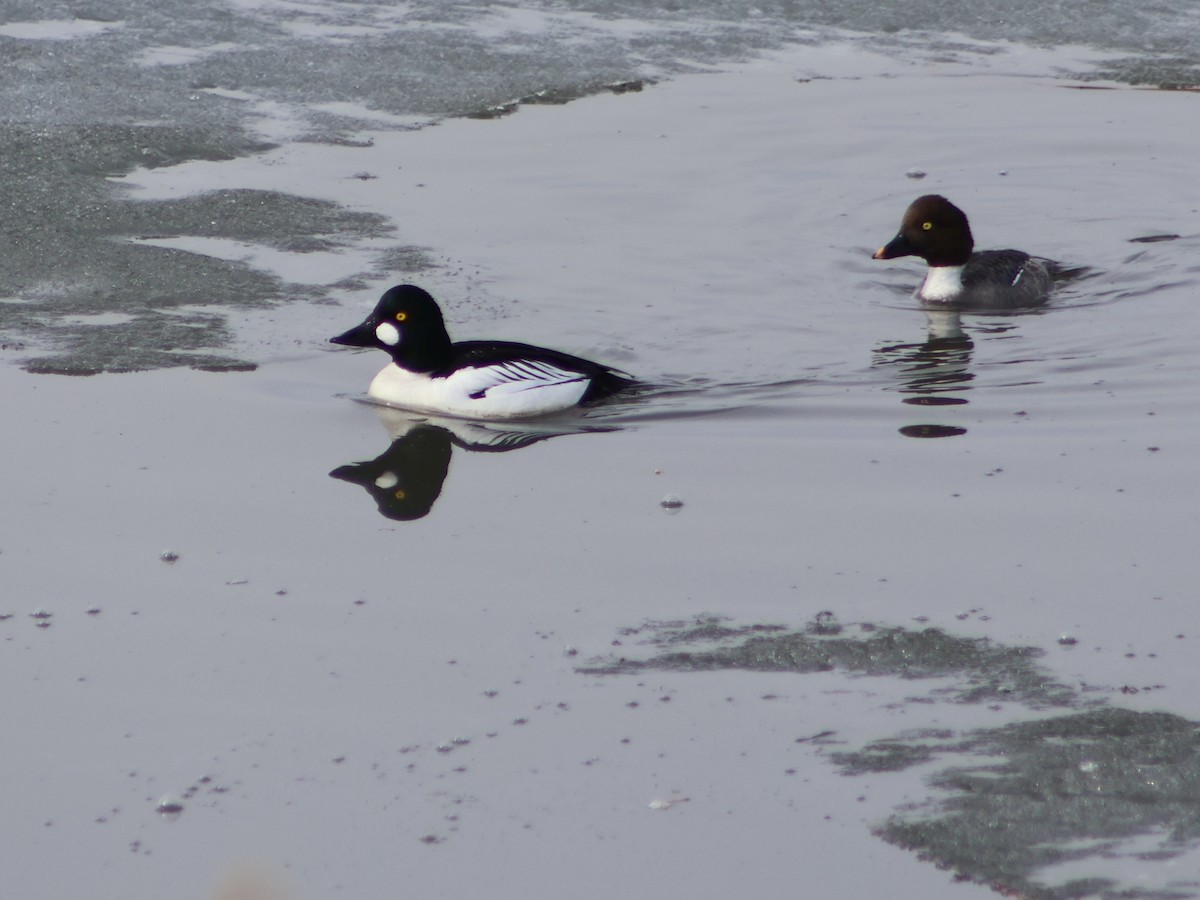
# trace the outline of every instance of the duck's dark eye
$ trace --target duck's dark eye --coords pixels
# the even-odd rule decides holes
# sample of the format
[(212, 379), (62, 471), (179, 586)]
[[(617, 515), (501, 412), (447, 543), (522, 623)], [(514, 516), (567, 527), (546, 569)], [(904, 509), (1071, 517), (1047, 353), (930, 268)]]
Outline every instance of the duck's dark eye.
[(399, 322), (404, 322), (408, 317), (408, 313), (405, 311), (399, 311), (394, 316), (395, 320)]
[(930, 231), (933, 227), (933, 223), (930, 221), (924, 221), (921, 226), (924, 231)]

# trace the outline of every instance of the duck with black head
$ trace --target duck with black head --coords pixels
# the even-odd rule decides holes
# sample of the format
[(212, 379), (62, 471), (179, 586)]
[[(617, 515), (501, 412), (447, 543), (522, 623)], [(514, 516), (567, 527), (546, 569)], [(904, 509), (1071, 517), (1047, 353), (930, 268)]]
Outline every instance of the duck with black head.
[(634, 384), (632, 377), (616, 369), (555, 350), (507, 341), (472, 341), (451, 343), (441, 311), (433, 297), (417, 286), (405, 284), (387, 290), (365, 321), (330, 341), (340, 345), (383, 349), (393, 360), (373, 378), (367, 394), (385, 404), (414, 411), (475, 419), (506, 419), (542, 416), (586, 404), (625, 390)]

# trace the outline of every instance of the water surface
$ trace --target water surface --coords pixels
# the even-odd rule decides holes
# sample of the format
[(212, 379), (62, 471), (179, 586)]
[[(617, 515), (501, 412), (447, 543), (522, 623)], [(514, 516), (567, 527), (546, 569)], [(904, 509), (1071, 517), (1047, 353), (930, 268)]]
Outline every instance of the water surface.
[[(14, 89), (4, 100), (10, 247), (0, 278), (10, 422), (0, 543), (0, 642), (13, 788), (2, 834), (15, 896), (71, 896), (83, 878), (98, 897), (214, 896), (224, 875), (249, 858), (291, 897), (394, 897), (396, 883), (437, 896), (681, 895), (990, 896), (994, 887), (1031, 896), (1197, 896), (1197, 866), (1185, 795), (1195, 771), (1195, 430), (1195, 93), (1145, 88), (1191, 70), (1182, 8), (1048, 19), (1038, 9), (916, 5), (902, 22), (875, 8), (755, 8), (725, 3), (690, 12), (624, 6), (197, 6), (13, 12), (0, 32)], [(656, 385), (640, 400), (514, 429), (406, 419), (357, 402), (382, 359), (327, 346), (397, 280), (418, 280), (442, 300), (455, 337), (519, 338), (606, 360)], [(1016, 316), (929, 316), (910, 300), (920, 265), (872, 261), (915, 194), (942, 191), (968, 211), (980, 246), (1018, 246), (1085, 269), (1044, 310)], [(96, 77), (55, 78), (67, 60)]]

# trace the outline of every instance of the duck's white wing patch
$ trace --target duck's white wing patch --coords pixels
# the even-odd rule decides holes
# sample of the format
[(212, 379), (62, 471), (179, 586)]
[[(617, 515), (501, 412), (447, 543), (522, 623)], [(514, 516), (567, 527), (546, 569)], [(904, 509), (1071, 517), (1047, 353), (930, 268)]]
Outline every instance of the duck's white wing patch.
[(436, 377), (407, 371), (394, 364), (388, 366), (376, 376), (369, 389), (370, 396), (389, 405), (420, 412), (479, 419), (499, 419), (538, 416), (570, 408), (581, 400), (590, 383), (590, 375), (538, 361), (516, 360), (500, 363), (463, 367), (444, 377)]
[(581, 394), (586, 387), (589, 377), (577, 371), (560, 368), (548, 363), (525, 360), (515, 360), (490, 365), (463, 368), (448, 378), (473, 399), (478, 400), (496, 398), (567, 385), (579, 385)]
[(513, 360), (500, 363), (462, 368), (447, 378), (447, 387), (466, 401), (475, 414), (491, 416), (535, 415), (567, 408), (578, 403), (589, 386), (590, 377), (581, 372), (556, 366), (546, 362), (526, 360)]

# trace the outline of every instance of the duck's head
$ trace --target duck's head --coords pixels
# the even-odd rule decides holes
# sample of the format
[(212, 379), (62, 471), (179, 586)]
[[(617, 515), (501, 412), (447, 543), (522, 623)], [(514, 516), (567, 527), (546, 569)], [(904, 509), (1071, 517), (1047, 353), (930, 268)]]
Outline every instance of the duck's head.
[(925, 195), (912, 202), (905, 212), (899, 232), (891, 241), (874, 253), (873, 259), (889, 259), (911, 255), (921, 257), (931, 266), (965, 265), (970, 258), (974, 243), (966, 215), (956, 206), (940, 195)]
[(390, 353), (396, 362), (416, 370), (434, 369), (448, 351), (450, 343), (442, 314), (436, 302), (428, 292), (414, 285), (407, 284), (394, 287), (385, 292), (370, 315), (361, 324), (329, 340), (333, 343), (346, 346), (382, 349)]

